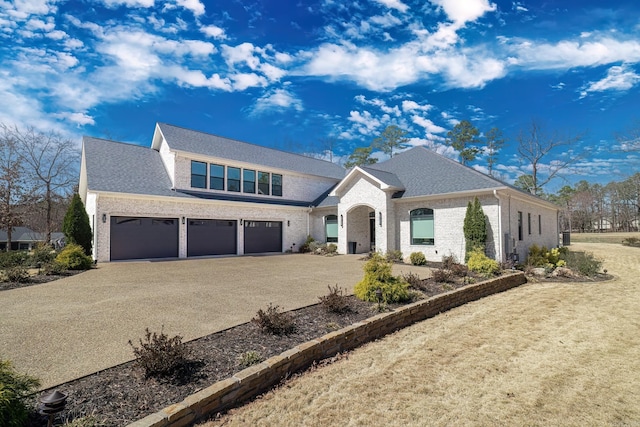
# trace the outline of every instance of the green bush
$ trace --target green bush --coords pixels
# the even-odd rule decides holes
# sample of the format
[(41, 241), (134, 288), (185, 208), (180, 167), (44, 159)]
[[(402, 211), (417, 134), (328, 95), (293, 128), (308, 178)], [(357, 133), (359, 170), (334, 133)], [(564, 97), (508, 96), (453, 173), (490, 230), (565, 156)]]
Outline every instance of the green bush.
[(473, 271), (481, 275), (486, 277), (490, 277), (496, 275), (500, 272), (500, 267), (498, 262), (494, 260), (487, 257), (484, 253), (483, 249), (477, 248), (470, 252), (469, 257), (468, 263), (467, 263), (469, 270)]
[(261, 309), (257, 312), (257, 316), (250, 321), (255, 324), (265, 333), (270, 333), (276, 335), (289, 335), (297, 330), (293, 317), (290, 313), (280, 311), (278, 305), (274, 306), (270, 303), (265, 312)]
[(55, 260), (60, 265), (67, 270), (86, 270), (90, 269), (93, 263), (92, 258), (86, 255), (83, 248), (81, 246), (74, 244), (67, 244), (63, 250), (58, 255)]
[(422, 252), (414, 252), (410, 254), (410, 261), (412, 265), (420, 266), (422, 265), (426, 265), (427, 262), (425, 256)]
[(322, 306), (326, 311), (334, 313), (341, 314), (346, 313), (352, 310), (348, 295), (345, 294), (342, 289), (338, 288), (337, 283), (334, 287), (328, 286), (329, 292), (327, 295), (318, 297)]
[(399, 250), (388, 250), (385, 257), (388, 262), (395, 263), (403, 263), (403, 253)]
[(29, 256), (28, 252), (24, 251), (11, 251), (7, 252), (0, 252), (0, 268), (8, 268), (18, 266), (27, 266), (29, 261)]
[(465, 261), (468, 261), (471, 253), (477, 248), (485, 249), (487, 236), (487, 220), (479, 200), (476, 196), (472, 202), (469, 200), (463, 224), (463, 230), (465, 238)]
[(146, 327), (144, 339), (139, 339), (140, 346), (136, 347), (131, 340), (127, 341), (132, 348), (136, 358), (136, 362), (144, 371), (146, 377), (156, 376), (157, 377), (168, 376), (174, 373), (186, 364), (189, 352), (186, 346), (182, 341), (182, 337), (178, 335), (170, 338), (161, 330), (161, 333), (151, 332)]
[(591, 253), (585, 252), (577, 252), (569, 251), (566, 255), (566, 259), (567, 267), (577, 271), (586, 276), (591, 277), (595, 276), (599, 273), (603, 263), (603, 260), (596, 257)]
[(301, 253), (308, 253), (313, 251), (310, 247), (310, 246), (315, 240), (312, 236), (308, 235), (306, 241), (300, 246), (299, 251)]
[(365, 264), (363, 269), (365, 273), (363, 280), (356, 284), (354, 294), (361, 300), (373, 302), (379, 302), (375, 290), (380, 289), (382, 293), (381, 297), (383, 302), (387, 303), (407, 301), (411, 298), (408, 291), (409, 285), (402, 279), (392, 275), (392, 263), (386, 260), (378, 253), (373, 253), (370, 258)]
[(554, 248), (550, 250), (545, 247), (540, 247), (535, 244), (529, 247), (527, 262), (527, 266), (549, 268), (552, 270), (556, 267), (564, 266), (564, 261), (563, 260), (566, 255), (566, 248)]
[(26, 424), (29, 412), (25, 404), (24, 399), (30, 394), (36, 391), (40, 384), (38, 380), (35, 378), (17, 373), (10, 362), (5, 360), (0, 360), (0, 425), (8, 427), (20, 427)]
[(30, 256), (30, 265), (35, 268), (41, 268), (45, 265), (50, 263), (54, 260), (56, 256), (55, 252), (50, 245), (42, 243), (38, 243), (33, 250)]
[(92, 233), (88, 215), (85, 209), (85, 207), (79, 195), (76, 193), (73, 197), (68, 209), (64, 217), (63, 224), (63, 230), (67, 243), (72, 243), (80, 245), (83, 249), (85, 255), (91, 255), (92, 247)]

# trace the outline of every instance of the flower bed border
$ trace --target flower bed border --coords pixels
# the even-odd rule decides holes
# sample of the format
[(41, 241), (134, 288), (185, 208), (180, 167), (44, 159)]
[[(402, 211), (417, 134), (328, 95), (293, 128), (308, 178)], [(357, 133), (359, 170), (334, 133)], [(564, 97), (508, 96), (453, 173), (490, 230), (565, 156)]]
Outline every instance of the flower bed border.
[(312, 363), (335, 355), (340, 352), (351, 350), (361, 345), (413, 324), (472, 301), (519, 286), (528, 282), (523, 272), (517, 272), (494, 279), (470, 285), (423, 300), (403, 306), (393, 311), (379, 314), (362, 321), (312, 340), (308, 341), (256, 365), (249, 367), (186, 398), (181, 402), (169, 406), (129, 425), (129, 427), (178, 427), (187, 426), (209, 415), (229, 409), (260, 394), (293, 373), (309, 367)]

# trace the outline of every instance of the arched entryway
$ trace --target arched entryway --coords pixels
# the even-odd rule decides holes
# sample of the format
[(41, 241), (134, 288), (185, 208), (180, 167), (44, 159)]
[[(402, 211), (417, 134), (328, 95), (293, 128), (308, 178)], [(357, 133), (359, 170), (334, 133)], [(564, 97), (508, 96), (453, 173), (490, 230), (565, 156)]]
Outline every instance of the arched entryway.
[(371, 207), (367, 205), (358, 205), (347, 211), (346, 220), (347, 253), (367, 253), (375, 249), (375, 243), (376, 239), (375, 234), (376, 230), (375, 223), (375, 210)]

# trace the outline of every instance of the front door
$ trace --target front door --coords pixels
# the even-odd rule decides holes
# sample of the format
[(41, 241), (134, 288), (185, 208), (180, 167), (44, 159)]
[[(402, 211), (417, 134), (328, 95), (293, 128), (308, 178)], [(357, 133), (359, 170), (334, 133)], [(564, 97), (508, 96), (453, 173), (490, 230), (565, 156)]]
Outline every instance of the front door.
[(372, 219), (370, 216), (369, 221), (370, 242), (370, 251), (374, 252), (376, 250), (375, 231), (375, 215)]

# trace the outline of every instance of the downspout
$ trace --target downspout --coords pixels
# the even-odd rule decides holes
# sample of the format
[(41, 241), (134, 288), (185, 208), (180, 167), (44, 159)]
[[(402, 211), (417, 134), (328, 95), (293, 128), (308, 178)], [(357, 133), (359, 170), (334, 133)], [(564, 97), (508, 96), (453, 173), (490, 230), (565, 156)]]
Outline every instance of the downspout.
[(502, 230), (502, 211), (501, 200), (498, 194), (497, 189), (494, 189), (493, 192), (494, 195), (498, 201), (498, 238), (499, 258), (501, 262), (505, 262), (503, 243), (504, 236)]

